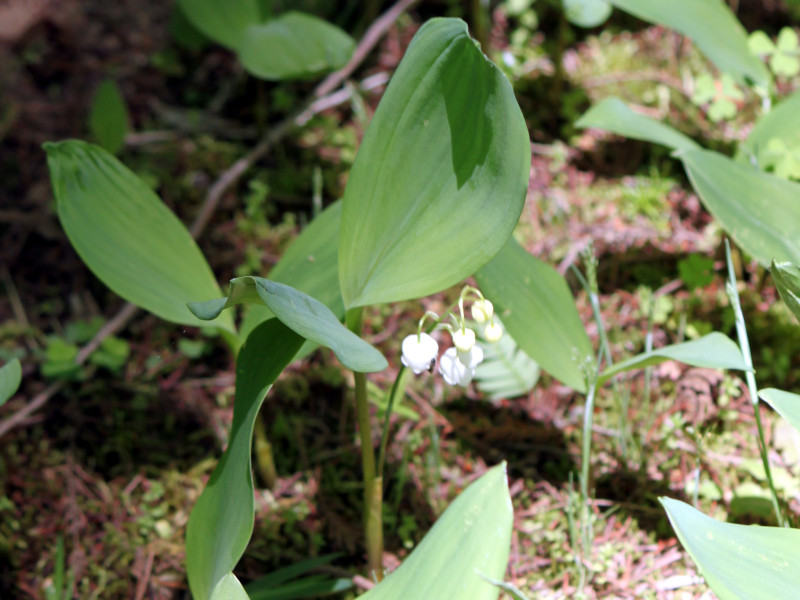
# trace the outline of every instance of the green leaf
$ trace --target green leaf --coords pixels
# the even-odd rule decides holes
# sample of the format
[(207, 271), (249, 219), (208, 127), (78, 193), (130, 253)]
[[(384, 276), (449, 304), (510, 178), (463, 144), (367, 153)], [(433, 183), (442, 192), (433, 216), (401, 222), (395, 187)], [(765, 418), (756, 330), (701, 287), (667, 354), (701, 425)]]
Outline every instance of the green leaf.
[(775, 52), (776, 46), (766, 33), (762, 31), (753, 31), (748, 38), (748, 47), (753, 54), (760, 56), (770, 56)]
[(660, 498), (679, 539), (698, 566), (707, 583), (720, 600), (738, 600), (764, 598), (795, 598), (800, 587), (800, 530), (774, 527), (749, 526), (720, 522), (707, 516), (683, 502), (667, 498)]
[[(344, 316), (344, 308), (339, 287), (338, 272), (338, 244), (342, 204), (340, 200), (328, 207), (311, 222), (289, 246), (268, 275), (269, 279), (288, 285), (320, 301), (332, 311), (340, 322)], [(249, 306), (245, 317), (240, 327), (240, 338), (242, 342), (256, 325), (272, 316), (271, 311), (264, 304), (254, 304)], [(317, 346), (311, 342), (307, 342), (299, 354), (305, 356)]]
[(610, 4), (603, 0), (562, 0), (563, 7), (566, 18), (573, 24), (581, 27), (588, 28), (596, 27), (604, 23), (610, 15), (612, 8)]
[(243, 303), (263, 303), (285, 324), (294, 331), (305, 338), (330, 348), (345, 366), (355, 371), (366, 372), (381, 371), (389, 365), (379, 351), (342, 325), (330, 309), (316, 299), (289, 286), (262, 278), (249, 276), (232, 279), (229, 297), (210, 301), (190, 303), (189, 308), (200, 319), (214, 319), (226, 308)]
[(270, 80), (280, 80), (304, 78), (343, 67), (351, 57), (355, 47), (355, 41), (339, 28), (311, 15), (295, 12), (288, 12), (266, 23), (251, 25), (244, 30), (243, 38), (238, 47), (239, 58), (247, 71), (259, 78)]
[(769, 265), (773, 259), (800, 263), (800, 248), (797, 234), (800, 229), (800, 185), (763, 172), (712, 151), (692, 150), (679, 154), (694, 188), (709, 211), (742, 248), (764, 266)]
[(236, 576), (232, 573), (228, 573), (222, 577), (215, 587), (210, 597), (210, 600), (251, 600)]
[(785, 420), (797, 430), (800, 431), (800, 395), (772, 388), (768, 388), (758, 391), (758, 395), (762, 399), (781, 415)]
[(779, 140), (783, 142), (786, 148), (795, 148), (800, 146), (800, 91), (795, 91), (776, 104), (769, 112), (763, 113), (759, 116), (747, 138), (738, 148), (736, 156), (737, 160), (746, 161), (752, 157), (763, 168), (767, 167), (765, 156), (768, 152), (768, 145), (773, 140)]
[(360, 598), (364, 600), (408, 600), (414, 598), (458, 600), (496, 600), (500, 591), (486, 579), (502, 580), (506, 570), (509, 555), (513, 513), (507, 485), (505, 462), (491, 469), (459, 495), (402, 565), (379, 584)]
[(617, 98), (606, 98), (586, 112), (575, 124), (578, 128), (596, 128), (606, 130), (619, 135), (663, 145), (676, 150), (687, 150), (700, 148), (695, 142), (677, 130), (656, 120), (637, 113), (631, 110), (624, 102)]
[(404, 300), (432, 294), (462, 281), (494, 256), (512, 233), (523, 207), (530, 166), (530, 144), (524, 119), (507, 78), (480, 51), (468, 34), (466, 24), (458, 19), (431, 19), (418, 31), (391, 81), (365, 135), (345, 191), (339, 247), (339, 276), (346, 309), (371, 304)]
[(507, 330), (525, 353), (552, 375), (578, 391), (585, 391), (585, 379), (581, 364), (594, 357), (594, 351), (574, 304), (573, 297), (565, 280), (555, 269), (532, 256), (512, 238), (494, 259), (474, 275), (484, 295), (495, 304), (497, 311)]
[[(97, 277), (119, 296), (168, 321), (193, 326), (209, 326), (194, 317), (186, 307), (188, 301), (221, 296), (221, 291), (208, 264), (186, 228), (143, 181), (103, 149), (79, 140), (44, 144), (60, 221), (76, 252)], [(229, 331), (235, 331), (231, 315), (225, 315), (214, 325)]]
[(228, 447), (211, 476), (207, 485), (193, 509), (187, 526), (186, 545), (186, 563), (191, 591), (195, 600), (208, 600), (216, 586), (234, 567), (243, 553), (252, 534), (254, 515), (254, 491), (251, 467), (251, 445), (254, 422), (263, 401), (270, 387), (301, 346), (303, 339), (275, 318), (256, 327), (239, 352), (236, 368), (236, 385), (233, 420)]
[(245, 588), (251, 600), (295, 600), (323, 596), (353, 588), (352, 579), (333, 579), (326, 575), (319, 575), (309, 574), (313, 570), (328, 564), (341, 555), (337, 553), (309, 559), (298, 562), (284, 568), (276, 570), (261, 578), (248, 584)]
[(262, 22), (259, 6), (257, 0), (226, 0), (222, 2), (218, 0), (178, 0), (181, 8), (188, 19), (197, 29), (216, 42), (233, 50), (237, 48), (242, 41), (245, 30), (248, 26)]
[(771, 85), (771, 78), (766, 66), (749, 49), (747, 32), (725, 3), (719, 0), (607, 0), (613, 5), (641, 19), (672, 28), (692, 39), (698, 47), (717, 67), (723, 73), (728, 72), (740, 83), (745, 84), (749, 81), (766, 89)]
[[(484, 359), (475, 370), (475, 378), (478, 388), (492, 399), (511, 398), (527, 394), (535, 385), (538, 380), (540, 371), (538, 364), (533, 360), (520, 348), (509, 333), (505, 332), (502, 338), (497, 343), (490, 343), (482, 340), (478, 342), (484, 354)], [(499, 323), (500, 319), (495, 316), (495, 321)]]
[(732, 102), (724, 98), (718, 98), (709, 106), (708, 115), (711, 121), (716, 123), (726, 119), (731, 119), (736, 116), (736, 105)]
[(22, 372), (21, 365), (19, 359), (15, 358), (5, 364), (0, 370), (0, 406), (6, 403), (16, 392), (21, 384)]
[(692, 366), (750, 371), (744, 360), (738, 345), (725, 335), (717, 332), (713, 332), (696, 340), (670, 345), (640, 354), (615, 364), (603, 371), (599, 378), (599, 383), (603, 383), (616, 374), (630, 370), (643, 368), (669, 360), (676, 360)]
[(781, 262), (773, 261), (771, 267), (772, 276), (778, 290), (781, 298), (796, 318), (800, 321), (800, 267), (789, 262)]
[(117, 85), (113, 80), (104, 79), (97, 89), (91, 107), (89, 117), (89, 128), (92, 135), (104, 149), (113, 154), (119, 153), (124, 144), (124, 139), (130, 128), (130, 120), (127, 105)]

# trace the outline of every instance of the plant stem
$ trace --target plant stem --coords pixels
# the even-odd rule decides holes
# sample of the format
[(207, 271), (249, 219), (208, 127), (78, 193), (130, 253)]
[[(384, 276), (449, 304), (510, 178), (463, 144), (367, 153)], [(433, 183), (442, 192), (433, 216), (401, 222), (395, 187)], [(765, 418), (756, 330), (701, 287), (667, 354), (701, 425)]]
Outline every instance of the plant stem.
[(726, 238), (725, 242), (728, 271), (728, 280), (727, 291), (734, 311), (738, 341), (746, 365), (749, 369), (744, 373), (754, 411), (758, 431), (759, 445), (759, 450), (766, 478), (770, 489), (772, 502), (777, 522), (780, 527), (784, 527), (784, 522), (772, 476), (768, 458), (767, 449), (760, 413), (760, 406), (746, 326), (737, 289), (737, 282), (733, 267), (729, 242)]
[(269, 489), (273, 489), (277, 480), (277, 472), (271, 446), (266, 431), (266, 427), (261, 413), (259, 413), (254, 428), (254, 451), (257, 469), (265, 485)]
[[(368, 569), (377, 581), (382, 580), (383, 570), (382, 565), (383, 543), (382, 520), (382, 478), (375, 478), (375, 457), (372, 439), (367, 390), (366, 373), (354, 372), (357, 419), (361, 444), (363, 483), (363, 512), (368, 562)], [(355, 333), (360, 336), (364, 309), (360, 307), (347, 311), (346, 316), (347, 326)]]
[(590, 499), (589, 490), (589, 477), (593, 413), (594, 403), (596, 392), (596, 377), (587, 382), (588, 388), (584, 412), (581, 467), (581, 475), (580, 486), (584, 504), (588, 503)]

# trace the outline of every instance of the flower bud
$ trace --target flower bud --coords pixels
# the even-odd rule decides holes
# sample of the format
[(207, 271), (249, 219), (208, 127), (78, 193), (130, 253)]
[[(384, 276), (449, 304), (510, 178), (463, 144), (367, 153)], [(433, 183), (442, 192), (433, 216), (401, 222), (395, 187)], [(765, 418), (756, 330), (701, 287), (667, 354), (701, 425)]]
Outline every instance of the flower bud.
[(492, 343), (496, 343), (501, 339), (504, 332), (502, 327), (499, 323), (495, 322), (489, 322), (485, 327), (483, 333), (484, 337), (488, 342)]
[(489, 300), (483, 299), (485, 300), (479, 300), (473, 303), (471, 310), (473, 320), (480, 324), (487, 322), (494, 314), (493, 304)]

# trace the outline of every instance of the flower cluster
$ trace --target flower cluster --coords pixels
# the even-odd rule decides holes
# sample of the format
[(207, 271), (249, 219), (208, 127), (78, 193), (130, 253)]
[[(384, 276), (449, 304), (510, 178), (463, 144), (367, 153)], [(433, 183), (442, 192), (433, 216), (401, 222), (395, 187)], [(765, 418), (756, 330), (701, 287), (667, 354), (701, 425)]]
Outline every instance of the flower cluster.
[(476, 343), (476, 332), (467, 326), (464, 316), (464, 301), (470, 294), (478, 298), (472, 303), (471, 312), (473, 320), (479, 325), (483, 326), (483, 338), (492, 343), (499, 341), (503, 333), (502, 327), (494, 321), (494, 309), (492, 303), (484, 298), (478, 289), (467, 286), (462, 291), (458, 302), (459, 314), (448, 313), (454, 324), (442, 323), (442, 319), (435, 313), (426, 311), (419, 323), (417, 333), (406, 337), (402, 343), (402, 363), (417, 375), (426, 370), (432, 372), (438, 355), (438, 343), (427, 333), (422, 331), (426, 319), (436, 319), (430, 330), (437, 328), (445, 329), (450, 332), (454, 346), (446, 350), (440, 359), (439, 371), (448, 384), (466, 386), (471, 382), (477, 367), (483, 360), (483, 350)]

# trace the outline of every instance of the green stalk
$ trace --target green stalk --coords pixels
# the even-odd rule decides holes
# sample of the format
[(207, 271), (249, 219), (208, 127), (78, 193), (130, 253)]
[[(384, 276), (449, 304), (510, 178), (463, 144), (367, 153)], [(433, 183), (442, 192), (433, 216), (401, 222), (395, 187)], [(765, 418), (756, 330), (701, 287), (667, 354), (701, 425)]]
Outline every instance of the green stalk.
[(269, 489), (273, 489), (277, 480), (277, 472), (271, 445), (267, 436), (265, 424), (261, 413), (259, 413), (254, 428), (254, 451), (257, 470), (265, 485)]
[[(367, 390), (366, 373), (354, 372), (357, 419), (361, 443), (363, 482), (364, 523), (369, 570), (377, 581), (381, 580), (383, 575), (382, 560), (383, 549), (382, 512), (382, 478), (375, 478), (375, 457), (372, 439)], [(362, 327), (363, 307), (348, 310), (346, 317), (347, 325), (356, 335), (360, 335)]]
[(769, 463), (765, 438), (760, 413), (759, 399), (748, 337), (744, 318), (737, 289), (737, 282), (733, 267), (729, 242), (726, 238), (725, 242), (728, 271), (728, 284), (726, 288), (735, 316), (737, 335), (744, 361), (749, 370), (744, 373), (756, 419), (759, 441), (759, 450), (763, 466), (770, 490), (773, 507), (778, 525), (782, 528), (785, 524), (779, 504), (777, 493), (774, 484)]

